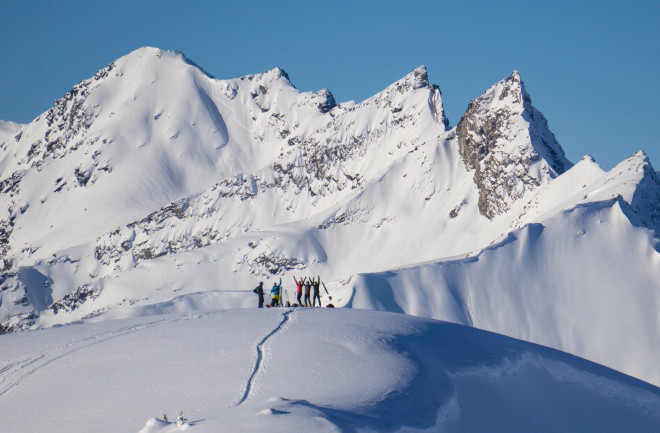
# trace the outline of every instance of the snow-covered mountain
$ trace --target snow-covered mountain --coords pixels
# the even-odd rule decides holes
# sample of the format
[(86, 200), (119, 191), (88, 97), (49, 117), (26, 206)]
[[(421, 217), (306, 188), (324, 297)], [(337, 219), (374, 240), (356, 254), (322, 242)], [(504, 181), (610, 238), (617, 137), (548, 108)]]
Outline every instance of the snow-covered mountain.
[[(389, 313), (343, 309), (287, 309), (271, 308), (183, 314), (75, 325), (3, 336), (0, 357), (0, 400), (4, 430), (19, 433), (99, 432), (172, 433), (184, 430), (196, 433), (227, 431), (236, 432), (471, 432), (653, 432), (660, 424), (660, 388), (565, 353), (464, 326)], [(186, 420), (176, 421), (181, 412)]]
[(474, 100), (455, 128), (448, 125), (439, 88), (430, 84), (422, 66), (366, 101), (337, 103), (329, 91), (298, 92), (283, 69), (229, 80), (216, 80), (179, 53), (145, 47), (115, 61), (59, 99), (50, 110), (16, 132), (0, 146), (0, 270), (0, 329), (7, 331), (45, 327), (72, 322), (256, 305), (251, 291), (257, 282), (283, 278), (291, 301), (292, 276), (322, 275), (335, 305), (396, 311), (466, 324), (539, 343), (582, 356), (660, 385), (660, 324), (656, 316), (660, 302), (658, 237), (660, 232), (660, 181), (648, 158), (639, 152), (606, 173), (589, 156), (574, 165), (568, 161), (542, 114), (534, 107), (517, 71)]

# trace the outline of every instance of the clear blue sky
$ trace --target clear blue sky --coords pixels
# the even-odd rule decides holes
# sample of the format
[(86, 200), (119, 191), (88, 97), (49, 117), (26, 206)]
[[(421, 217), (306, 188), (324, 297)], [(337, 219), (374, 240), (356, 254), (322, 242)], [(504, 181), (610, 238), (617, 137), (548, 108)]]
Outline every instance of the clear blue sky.
[(660, 0), (539, 1), (535, 0), (323, 1), (154, 1), (4, 1), (0, 9), (0, 119), (29, 123), (75, 84), (116, 59), (143, 45), (179, 50), (217, 78), (234, 78), (279, 66), (286, 70), (300, 91), (331, 90), (338, 102), (368, 98), (420, 65), (427, 65), (431, 82), (439, 85), (443, 92), (446, 111), (453, 126), (457, 123), (470, 101), (515, 69), (519, 70), (536, 107), (542, 111), (569, 158), (576, 163), (585, 153), (593, 156), (607, 170), (637, 150), (645, 150), (656, 169), (660, 169), (660, 142), (658, 135), (660, 120)]

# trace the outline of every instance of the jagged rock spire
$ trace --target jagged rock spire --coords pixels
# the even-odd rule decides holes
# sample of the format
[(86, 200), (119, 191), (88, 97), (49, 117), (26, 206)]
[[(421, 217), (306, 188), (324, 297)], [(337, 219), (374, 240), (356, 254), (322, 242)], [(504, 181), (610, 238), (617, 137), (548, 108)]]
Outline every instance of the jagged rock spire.
[(428, 95), (428, 103), (434, 119), (443, 126), (445, 130), (449, 130), (449, 122), (445, 114), (441, 92), (439, 86), (430, 84), (428, 78), (427, 68), (423, 65), (418, 67), (405, 76), (389, 86), (379, 93), (371, 98), (367, 99), (365, 103), (374, 103), (380, 106), (386, 106), (395, 110), (400, 110), (400, 103), (414, 92), (422, 91), (426, 91)]
[(474, 180), (479, 190), (479, 209), (482, 215), (490, 219), (509, 209), (512, 203), (530, 190), (562, 173), (572, 165), (566, 158), (563, 150), (552, 133), (548, 128), (546, 120), (541, 113), (532, 106), (531, 99), (525, 89), (519, 73), (515, 70), (510, 76), (497, 83), (469, 104), (468, 110), (457, 125), (457, 136), (460, 153), (467, 168), (475, 171)]

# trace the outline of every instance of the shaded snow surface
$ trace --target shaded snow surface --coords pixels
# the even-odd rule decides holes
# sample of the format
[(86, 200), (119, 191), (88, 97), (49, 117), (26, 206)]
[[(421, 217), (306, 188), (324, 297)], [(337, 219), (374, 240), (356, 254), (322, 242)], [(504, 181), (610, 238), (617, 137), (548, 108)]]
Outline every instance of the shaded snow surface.
[[(0, 406), (3, 427), (12, 432), (127, 432), (156, 433), (182, 431), (200, 432), (362, 432), (366, 431), (533, 432), (579, 431), (584, 432), (656, 431), (660, 425), (660, 389), (617, 372), (561, 352), (464, 326), (390, 313), (342, 309), (244, 309), (110, 321), (3, 335), (0, 359)], [(187, 421), (176, 424), (176, 418), (182, 410)]]

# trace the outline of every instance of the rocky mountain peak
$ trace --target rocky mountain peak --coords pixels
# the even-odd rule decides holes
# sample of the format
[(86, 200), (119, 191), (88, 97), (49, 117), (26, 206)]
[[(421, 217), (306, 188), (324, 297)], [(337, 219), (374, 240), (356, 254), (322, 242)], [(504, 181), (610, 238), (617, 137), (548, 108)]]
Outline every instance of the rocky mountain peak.
[[(430, 85), (428, 79), (428, 74), (425, 66), (420, 66), (405, 76), (389, 86), (374, 96), (364, 101), (360, 105), (374, 105), (395, 116), (402, 117), (406, 117), (405, 111), (405, 107), (410, 107), (413, 111), (407, 114), (410, 117), (418, 117), (424, 112), (430, 109), (430, 113), (437, 123), (441, 123), (446, 131), (449, 127), (449, 123), (444, 111), (441, 89), (436, 85)], [(400, 122), (400, 119), (395, 121)]]
[(511, 75), (492, 86), (478, 98), (471, 102), (456, 128), (460, 154), (468, 170), (474, 170), (474, 181), (479, 189), (479, 207), (480, 213), (490, 219), (508, 210), (513, 202), (521, 197), (527, 192), (562, 173), (572, 165), (566, 158), (563, 150), (548, 127), (546, 119), (532, 104), (519, 73), (515, 70)]
[(402, 78), (386, 88), (384, 92), (389, 93), (397, 93), (402, 94), (410, 91), (429, 87), (428, 74), (425, 66), (420, 66)]
[(281, 68), (276, 67), (261, 74), (251, 75), (242, 78), (250, 81), (257, 82), (267, 88), (274, 83), (281, 83), (288, 87), (289, 86), (295, 88), (287, 72)]
[(413, 88), (416, 89), (429, 87), (428, 75), (426, 66), (422, 65), (414, 70), (403, 79), (410, 82)]
[(266, 72), (265, 76), (276, 78), (274, 79), (282, 78), (289, 82), (289, 83), (293, 85), (287, 72), (283, 69), (279, 67), (276, 67)]
[(498, 100), (503, 101), (508, 100), (508, 104), (512, 105), (516, 104), (521, 105), (523, 109), (527, 110), (531, 109), (531, 100), (524, 86), (524, 84), (518, 71), (514, 70), (510, 76), (502, 81), (502, 85), (497, 87), (496, 89), (499, 93)]
[(319, 100), (317, 106), (321, 112), (325, 113), (329, 111), (333, 108), (337, 106), (337, 104), (333, 94), (329, 90), (324, 88), (315, 93)]

